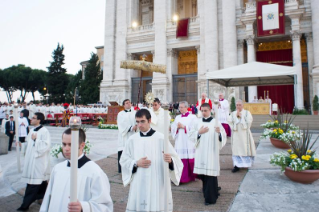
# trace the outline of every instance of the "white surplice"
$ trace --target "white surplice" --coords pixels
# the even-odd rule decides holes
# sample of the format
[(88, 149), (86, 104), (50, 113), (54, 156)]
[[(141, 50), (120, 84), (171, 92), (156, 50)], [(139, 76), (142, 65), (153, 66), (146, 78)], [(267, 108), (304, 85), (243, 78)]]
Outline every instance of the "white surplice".
[[(196, 105), (197, 111), (197, 117), (200, 118), (202, 117), (202, 114), (200, 109), (202, 104), (202, 98), (200, 98), (197, 103), (197, 107)], [(209, 103), (210, 99), (206, 97), (205, 99), (205, 103)]]
[(37, 113), (36, 106), (35, 104), (31, 104), (28, 106), (29, 112), (29, 119), (32, 119), (33, 116), (36, 111)]
[[(77, 194), (78, 200), (81, 204), (83, 212), (113, 212), (113, 204), (112, 200), (110, 196), (110, 186), (108, 178), (101, 168), (94, 162), (88, 160), (83, 166), (78, 169), (77, 180)], [(53, 168), (50, 179), (40, 210), (40, 212), (68, 212), (68, 205), (70, 201), (70, 167), (67, 166), (68, 162), (67, 160), (58, 164)]]
[[(164, 117), (165, 113), (164, 109), (160, 107), (157, 111), (153, 111), (155, 110), (152, 108), (150, 109), (152, 117), (151, 120), (152, 120), (151, 124), (151, 127), (156, 131), (164, 134)], [(169, 114), (167, 116), (167, 121), (166, 125), (169, 126), (171, 118)], [(167, 128), (168, 130), (168, 127)]]
[[(51, 140), (49, 131), (44, 127), (39, 130), (34, 132), (35, 128), (31, 129), (28, 135), (26, 140), (27, 144), (27, 148), (25, 156), (24, 167), (22, 175), (21, 181), (30, 184), (40, 185), (44, 181), (49, 179), (50, 173), (50, 153), (49, 155), (51, 144)], [(31, 139), (32, 134), (37, 134), (37, 138), (35, 141)]]
[(18, 122), (19, 120), (19, 137), (27, 137), (27, 129), (29, 125), (28, 120), (24, 117), (19, 117)]
[[(192, 124), (191, 130), (189, 134), (189, 138), (194, 142), (198, 142), (196, 147), (195, 160), (194, 173), (202, 175), (213, 176), (219, 176), (220, 174), (219, 152), (225, 145), (227, 140), (226, 133), (223, 127), (219, 121), (218, 126), (221, 132), (220, 134), (215, 131), (215, 119), (209, 118), (208, 120), (213, 119), (209, 122), (204, 122), (202, 117)], [(209, 132), (199, 135), (198, 132), (201, 127), (209, 127)], [(221, 134), (221, 142), (219, 138)]]
[[(122, 168), (122, 178), (124, 186), (130, 185), (129, 197), (126, 212), (139, 211), (164, 211), (164, 197), (168, 194), (164, 194), (164, 161), (163, 157), (164, 145), (164, 135), (156, 131), (152, 136), (144, 137), (137, 133), (130, 137), (120, 159), (120, 163)], [(168, 153), (171, 155), (174, 166), (174, 170), (169, 170), (169, 175), (170, 179), (175, 185), (179, 185), (180, 180), (183, 168), (183, 164), (171, 144), (167, 140), (168, 144)], [(132, 171), (135, 163), (143, 157), (147, 157), (148, 160), (151, 160), (151, 164), (149, 168), (138, 167), (136, 172), (133, 175)], [(169, 191), (168, 197), (169, 211), (173, 211), (173, 202), (171, 190), (171, 183), (168, 183), (169, 187), (168, 191)]]
[(118, 113), (117, 120), (119, 134), (118, 132), (118, 151), (122, 151), (125, 147), (127, 141), (129, 137), (135, 133), (136, 132), (132, 131), (133, 126), (136, 124), (135, 117), (136, 112), (132, 109), (131, 108), (131, 112), (126, 112), (125, 110)]
[[(223, 101), (219, 101), (219, 102), (221, 106), (219, 107), (218, 108), (218, 119), (220, 123), (223, 123), (228, 124), (228, 121), (227, 120), (229, 115), (230, 107), (228, 100), (224, 99)], [(213, 105), (213, 109), (214, 113), (216, 109)]]
[[(197, 117), (193, 114), (189, 114), (187, 117), (183, 117), (180, 115), (177, 116), (171, 126), (171, 134), (173, 138), (175, 141), (175, 149), (177, 153), (181, 159), (193, 159), (195, 155), (195, 149), (194, 142), (189, 139), (187, 134), (190, 132), (191, 127), (191, 123), (196, 121)], [(187, 129), (179, 129), (178, 130), (177, 125), (179, 122), (184, 125)]]

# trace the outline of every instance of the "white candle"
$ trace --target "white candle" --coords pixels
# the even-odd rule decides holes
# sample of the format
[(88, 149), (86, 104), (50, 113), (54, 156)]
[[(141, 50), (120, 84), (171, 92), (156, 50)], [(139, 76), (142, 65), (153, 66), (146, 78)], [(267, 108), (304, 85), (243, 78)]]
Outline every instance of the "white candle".
[[(168, 136), (170, 120), (168, 120), (169, 112), (168, 113), (169, 105), (168, 103), (164, 103), (163, 102), (162, 107), (164, 110), (164, 153), (168, 153), (168, 148), (169, 136)], [(167, 212), (169, 211), (168, 205), (169, 189), (170, 178), (169, 177), (168, 163), (166, 162), (164, 162), (164, 199), (164, 211)]]
[(70, 192), (70, 202), (77, 202), (78, 198), (77, 197), (77, 176), (78, 166), (78, 162), (79, 136), (79, 130), (81, 126), (81, 121), (80, 117), (74, 116), (72, 116), (69, 123), (72, 130), (71, 135), (71, 163)]
[(14, 111), (15, 127), (15, 133), (16, 143), (17, 159), (17, 164), (18, 172), (21, 173), (20, 157), (19, 140), (19, 121), (18, 117), (19, 119), (18, 112), (18, 104), (14, 104)]

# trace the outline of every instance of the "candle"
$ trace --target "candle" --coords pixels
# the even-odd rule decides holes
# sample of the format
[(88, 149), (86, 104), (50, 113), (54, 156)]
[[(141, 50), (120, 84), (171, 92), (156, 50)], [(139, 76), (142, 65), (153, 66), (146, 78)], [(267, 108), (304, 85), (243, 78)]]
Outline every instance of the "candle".
[(264, 89), (264, 100), (266, 97), (266, 91)]
[(72, 116), (70, 119), (70, 127), (72, 131), (71, 134), (71, 168), (70, 187), (70, 202), (77, 202), (78, 198), (77, 197), (77, 180), (78, 162), (78, 158), (79, 138), (79, 130), (81, 126), (81, 121), (80, 117), (76, 116)]
[[(168, 148), (169, 134), (168, 136), (169, 130), (170, 120), (168, 119), (169, 115), (169, 110), (168, 112), (169, 106), (170, 105), (166, 102), (164, 102), (162, 103), (162, 107), (164, 110), (164, 153), (166, 153), (168, 152)], [(164, 212), (169, 211), (168, 207), (169, 207), (168, 199), (169, 195), (169, 188), (170, 180), (168, 166), (167, 162), (164, 162), (164, 199)]]

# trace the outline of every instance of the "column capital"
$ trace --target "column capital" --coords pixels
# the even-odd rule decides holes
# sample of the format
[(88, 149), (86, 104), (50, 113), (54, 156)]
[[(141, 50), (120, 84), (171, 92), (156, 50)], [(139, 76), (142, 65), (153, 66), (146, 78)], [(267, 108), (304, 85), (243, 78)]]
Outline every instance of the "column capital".
[(197, 49), (197, 54), (200, 54), (200, 45), (196, 46), (195, 47), (196, 51)]
[(290, 33), (291, 33), (291, 37), (293, 41), (299, 40), (300, 42), (301, 35), (302, 35), (300, 31), (298, 30), (291, 30)]
[(243, 48), (244, 43), (244, 39), (238, 39), (237, 42), (237, 48)]
[(171, 48), (170, 48), (168, 49), (167, 50), (167, 56), (172, 57), (176, 57), (177, 52), (175, 52), (177, 51)]
[(310, 33), (306, 33), (305, 36), (306, 36), (307, 44), (309, 42), (313, 42), (313, 36), (311, 31)]
[(255, 35), (250, 35), (246, 36), (246, 39), (245, 39), (248, 45), (254, 45), (255, 43)]

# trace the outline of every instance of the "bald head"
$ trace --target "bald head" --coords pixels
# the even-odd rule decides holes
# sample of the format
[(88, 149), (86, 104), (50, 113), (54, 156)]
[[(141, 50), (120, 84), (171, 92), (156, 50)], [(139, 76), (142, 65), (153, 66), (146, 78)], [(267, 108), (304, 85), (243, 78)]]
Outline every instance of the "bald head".
[(202, 99), (206, 99), (207, 95), (206, 93), (202, 93), (201, 95)]
[(224, 99), (224, 94), (222, 93), (219, 94), (219, 99)]

